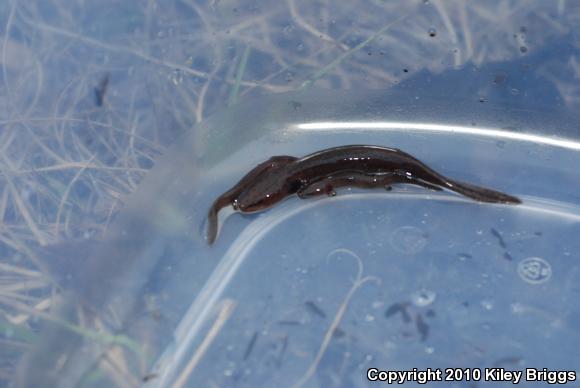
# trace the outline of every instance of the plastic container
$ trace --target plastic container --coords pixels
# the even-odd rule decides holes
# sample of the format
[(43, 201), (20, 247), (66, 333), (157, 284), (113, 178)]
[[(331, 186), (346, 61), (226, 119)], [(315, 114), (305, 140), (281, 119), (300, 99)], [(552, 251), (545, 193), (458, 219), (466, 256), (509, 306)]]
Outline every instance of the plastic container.
[[(181, 139), (155, 167), (110, 230), (109, 239), (97, 245), (83, 263), (84, 272), (71, 272), (63, 292), (62, 322), (47, 328), (46, 334), (21, 368), (24, 380), (67, 386), (91, 386), (143, 384), (149, 387), (250, 387), (265, 386), (358, 387), (377, 384), (366, 379), (368, 369), (388, 370), (441, 369), (445, 379), (445, 368), (481, 368), (482, 374), (446, 386), (473, 386), (484, 383), (484, 368), (578, 370), (577, 346), (580, 342), (580, 260), (580, 201), (579, 186), (580, 144), (572, 117), (482, 104), (421, 97), (395, 90), (364, 93), (313, 92), (279, 95), (243, 103), (208, 120)], [(513, 206), (478, 203), (450, 193), (400, 185), (392, 191), (341, 189), (336, 197), (302, 200), (294, 196), (269, 210), (249, 215), (222, 213), (220, 234), (212, 247), (203, 238), (209, 204), (256, 165), (274, 155), (302, 156), (322, 149), (347, 144), (381, 145), (402, 149), (448, 177), (499, 190), (520, 197), (524, 204)], [(512, 386), (508, 380), (493, 386)]]

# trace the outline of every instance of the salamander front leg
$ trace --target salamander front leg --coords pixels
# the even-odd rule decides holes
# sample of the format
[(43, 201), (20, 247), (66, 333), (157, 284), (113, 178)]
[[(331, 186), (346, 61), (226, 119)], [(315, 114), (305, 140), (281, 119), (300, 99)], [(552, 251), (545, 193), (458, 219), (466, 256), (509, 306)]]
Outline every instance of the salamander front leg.
[(336, 195), (331, 177), (327, 177), (313, 182), (301, 188), (296, 192), (299, 198), (303, 199), (311, 197), (323, 195), (334, 196)]
[(389, 192), (391, 189), (391, 184), (396, 183), (395, 176), (388, 174), (366, 174), (358, 172), (349, 171), (342, 174), (338, 174), (311, 182), (302, 188), (298, 190), (297, 195), (301, 198), (306, 198), (325, 194), (329, 196), (336, 196), (336, 189), (342, 187), (373, 188), (384, 188)]

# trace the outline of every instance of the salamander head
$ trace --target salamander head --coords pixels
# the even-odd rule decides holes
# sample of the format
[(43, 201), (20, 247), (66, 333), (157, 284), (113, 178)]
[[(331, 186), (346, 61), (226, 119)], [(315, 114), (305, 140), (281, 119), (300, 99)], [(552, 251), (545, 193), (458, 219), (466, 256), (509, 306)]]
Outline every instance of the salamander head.
[(232, 203), (234, 210), (249, 213), (264, 210), (271, 207), (289, 195), (294, 194), (296, 190), (292, 191), (291, 183), (289, 181), (289, 176), (290, 172), (289, 167), (298, 158), (284, 155), (282, 156), (275, 156), (271, 158), (257, 167), (260, 171), (256, 174), (248, 174), (242, 181), (242, 188)]
[(283, 174), (273, 174), (265, 177), (243, 191), (234, 202), (234, 209), (238, 211), (250, 213), (264, 210), (269, 208), (296, 192)]
[(279, 173), (268, 174), (260, 179), (241, 193), (236, 199), (233, 204), (235, 210), (248, 213), (260, 211), (268, 209), (292, 194), (295, 194), (297, 189), (282, 171), (276, 171)]

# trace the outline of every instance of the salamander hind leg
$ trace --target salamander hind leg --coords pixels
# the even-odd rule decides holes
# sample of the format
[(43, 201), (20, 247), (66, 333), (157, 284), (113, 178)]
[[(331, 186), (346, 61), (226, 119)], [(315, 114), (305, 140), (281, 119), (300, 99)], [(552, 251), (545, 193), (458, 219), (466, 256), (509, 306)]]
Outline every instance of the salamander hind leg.
[(443, 188), (435, 184), (430, 183), (420, 179), (411, 178), (408, 182), (404, 182), (411, 184), (421, 186), (430, 190), (437, 191), (441, 191), (444, 189)]

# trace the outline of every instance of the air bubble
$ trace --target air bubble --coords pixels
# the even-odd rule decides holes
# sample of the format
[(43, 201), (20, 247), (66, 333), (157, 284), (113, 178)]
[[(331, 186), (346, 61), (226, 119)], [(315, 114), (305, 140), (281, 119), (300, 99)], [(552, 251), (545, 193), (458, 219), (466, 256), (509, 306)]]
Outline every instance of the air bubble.
[(431, 304), (435, 301), (436, 297), (436, 293), (430, 290), (424, 288), (417, 291), (411, 295), (411, 299), (414, 305), (418, 307), (423, 307), (427, 306)]
[(382, 301), (374, 301), (372, 304), (372, 308), (375, 309), (382, 309), (384, 307), (385, 303)]

